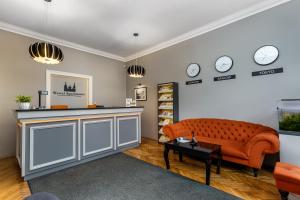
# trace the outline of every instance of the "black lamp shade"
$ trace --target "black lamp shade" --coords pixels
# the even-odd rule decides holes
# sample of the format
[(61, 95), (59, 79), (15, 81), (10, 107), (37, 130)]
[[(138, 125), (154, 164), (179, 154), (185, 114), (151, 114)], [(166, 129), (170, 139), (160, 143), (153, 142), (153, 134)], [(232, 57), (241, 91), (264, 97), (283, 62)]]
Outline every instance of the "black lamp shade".
[(137, 78), (141, 78), (145, 76), (145, 71), (144, 67), (143, 67), (139, 65), (132, 65), (128, 67), (127, 72), (130, 77)]
[(29, 52), (32, 58), (33, 59), (37, 62), (43, 63), (46, 64), (57, 64), (63, 61), (64, 57), (62, 52), (61, 49), (56, 46), (49, 43), (41, 42), (37, 42), (29, 46)]

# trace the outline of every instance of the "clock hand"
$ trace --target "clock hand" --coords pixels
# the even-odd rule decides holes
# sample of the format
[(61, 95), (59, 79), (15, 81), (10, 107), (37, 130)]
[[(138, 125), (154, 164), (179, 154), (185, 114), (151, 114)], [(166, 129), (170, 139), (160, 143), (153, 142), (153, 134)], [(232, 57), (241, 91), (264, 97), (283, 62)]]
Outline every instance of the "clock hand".
[(222, 67), (227, 67), (229, 65), (225, 63), (224, 64), (223, 62)]

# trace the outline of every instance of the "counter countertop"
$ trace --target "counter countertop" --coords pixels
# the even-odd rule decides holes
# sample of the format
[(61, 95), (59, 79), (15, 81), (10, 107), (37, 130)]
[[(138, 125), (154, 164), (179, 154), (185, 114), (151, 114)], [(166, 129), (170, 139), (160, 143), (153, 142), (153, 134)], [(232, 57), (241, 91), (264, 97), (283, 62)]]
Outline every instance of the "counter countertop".
[(121, 109), (125, 108), (123, 109), (138, 108), (145, 108), (142, 106), (129, 107), (121, 106), (115, 106), (113, 107), (105, 107), (89, 108), (76, 108), (60, 109), (34, 109), (24, 110), (20, 110), (18, 109), (14, 111), (19, 112), (34, 112), (39, 111), (37, 112), (48, 111), (66, 111), (71, 110), (69, 111), (80, 110), (93, 110), (114, 109)]

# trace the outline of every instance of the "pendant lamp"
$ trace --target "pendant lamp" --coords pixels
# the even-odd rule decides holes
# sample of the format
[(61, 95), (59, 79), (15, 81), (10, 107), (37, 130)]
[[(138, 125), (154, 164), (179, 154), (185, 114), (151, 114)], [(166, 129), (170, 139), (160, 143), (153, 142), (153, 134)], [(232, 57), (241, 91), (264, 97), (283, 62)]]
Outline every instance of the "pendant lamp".
[[(138, 66), (137, 57), (136, 60), (136, 64), (129, 66), (127, 69), (128, 76), (134, 78), (141, 78), (145, 76), (145, 70), (143, 66), (139, 65)], [(136, 39), (139, 35), (138, 33), (134, 33), (133, 35)]]
[[(35, 43), (30, 45), (29, 48), (29, 52), (33, 60), (34, 60), (37, 62), (45, 64), (58, 64), (63, 61), (64, 57), (62, 52), (61, 49), (53, 44), (46, 42), (37, 42)], [(53, 0), (43, 0), (47, 3), (49, 3)], [(48, 14), (47, 12), (46, 15)], [(46, 18), (47, 20), (47, 15)]]

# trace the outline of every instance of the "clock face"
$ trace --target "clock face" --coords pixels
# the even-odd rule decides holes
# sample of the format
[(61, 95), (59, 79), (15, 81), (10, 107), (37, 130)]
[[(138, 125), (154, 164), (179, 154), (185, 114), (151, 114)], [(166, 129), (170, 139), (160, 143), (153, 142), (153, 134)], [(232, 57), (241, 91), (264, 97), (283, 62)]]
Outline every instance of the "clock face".
[(200, 65), (195, 63), (193, 63), (189, 65), (186, 70), (188, 76), (192, 78), (198, 76), (201, 70)]
[(272, 46), (264, 46), (260, 48), (255, 52), (254, 57), (255, 62), (260, 65), (267, 65), (271, 64), (275, 62), (279, 56), (279, 51), (276, 47)]
[(223, 73), (228, 71), (232, 68), (233, 64), (233, 62), (232, 58), (231, 58), (228, 56), (223, 56), (219, 58), (218, 58), (215, 64), (215, 67), (217, 71)]

